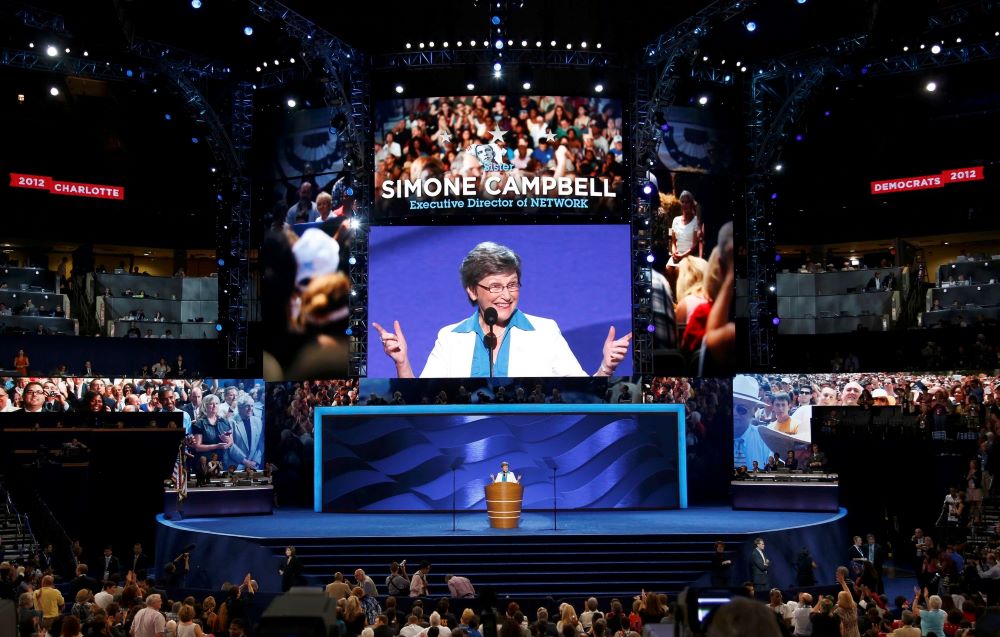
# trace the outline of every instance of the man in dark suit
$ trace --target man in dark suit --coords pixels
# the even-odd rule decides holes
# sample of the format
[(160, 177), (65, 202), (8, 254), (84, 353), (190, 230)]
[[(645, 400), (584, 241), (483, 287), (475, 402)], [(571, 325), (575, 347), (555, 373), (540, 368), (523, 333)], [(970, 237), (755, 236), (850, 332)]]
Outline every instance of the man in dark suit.
[(115, 576), (121, 575), (121, 570), (120, 563), (117, 557), (113, 556), (111, 546), (105, 546), (100, 563), (100, 571), (103, 580), (107, 580), (111, 579)]
[(141, 543), (136, 543), (133, 548), (133, 554), (129, 561), (128, 570), (135, 572), (137, 579), (145, 579), (148, 571), (150, 562), (148, 557), (143, 552)]
[(99, 582), (88, 575), (88, 566), (85, 564), (79, 564), (76, 568), (76, 577), (70, 582), (69, 597), (75, 599), (76, 595), (80, 590), (85, 589), (89, 590), (93, 594), (99, 593), (102, 588)]
[(874, 535), (869, 533), (867, 536), (867, 542), (864, 548), (866, 558), (872, 563), (878, 576), (878, 593), (883, 593), (882, 572), (884, 557), (882, 547), (876, 543)]
[(43, 551), (38, 555), (37, 560), (39, 570), (44, 574), (54, 569), (53, 545), (50, 543), (45, 545)]
[(869, 280), (865, 287), (866, 291), (881, 291), (884, 289), (883, 284), (883, 280), (879, 272), (875, 272), (873, 276)]
[(751, 554), (750, 565), (751, 579), (756, 590), (769, 590), (770, 586), (769, 581), (769, 572), (770, 560), (767, 559), (764, 553), (765, 541), (759, 537), (754, 540), (754, 548)]

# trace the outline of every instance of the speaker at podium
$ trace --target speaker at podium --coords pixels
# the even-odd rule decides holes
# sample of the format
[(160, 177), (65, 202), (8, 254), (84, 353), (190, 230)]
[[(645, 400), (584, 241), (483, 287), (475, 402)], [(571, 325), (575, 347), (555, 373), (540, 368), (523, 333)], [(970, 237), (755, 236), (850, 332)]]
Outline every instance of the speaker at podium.
[(518, 527), (521, 511), (523, 495), (523, 488), (521, 484), (510, 482), (496, 482), (486, 485), (485, 491), (489, 521), (492, 528), (510, 529)]

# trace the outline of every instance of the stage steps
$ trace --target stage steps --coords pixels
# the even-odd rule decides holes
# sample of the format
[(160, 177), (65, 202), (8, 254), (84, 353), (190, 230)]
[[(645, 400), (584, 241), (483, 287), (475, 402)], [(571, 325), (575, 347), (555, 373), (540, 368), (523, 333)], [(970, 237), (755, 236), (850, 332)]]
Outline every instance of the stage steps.
[(464, 537), (460, 535), (439, 537), (378, 537), (269, 539), (263, 543), (279, 562), (287, 545), (294, 545), (303, 565), (303, 573), (311, 585), (333, 582), (333, 574), (340, 570), (351, 583), (355, 569), (362, 568), (378, 584), (380, 596), (386, 594), (385, 580), (391, 562), (407, 559), (407, 572), (412, 575), (424, 559), (431, 563), (430, 596), (437, 597), (448, 595), (443, 576), (449, 573), (469, 577), (478, 591), (491, 586), (500, 597), (570, 597), (587, 596), (631, 598), (642, 590), (662, 592), (674, 595), (703, 575), (709, 568), (716, 539), (726, 541), (729, 549), (736, 549), (746, 538), (740, 535), (676, 535), (660, 534), (624, 536), (610, 540), (605, 536), (567, 535), (523, 536), (510, 535)]

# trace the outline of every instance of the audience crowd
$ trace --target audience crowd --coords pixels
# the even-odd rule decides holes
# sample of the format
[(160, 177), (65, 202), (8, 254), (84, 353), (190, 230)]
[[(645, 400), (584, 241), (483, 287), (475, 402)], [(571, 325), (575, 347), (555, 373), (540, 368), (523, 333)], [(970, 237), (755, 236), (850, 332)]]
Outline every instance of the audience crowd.
[[(402, 101), (404, 111), (392, 114), (401, 118), (391, 124), (383, 122), (385, 129), (376, 145), (376, 208), (389, 211), (394, 200), (381, 197), (381, 184), (385, 181), (411, 181), (431, 177), (453, 180), (469, 177), (476, 179), (481, 193), (486, 173), (499, 170), (490, 163), (503, 167), (503, 172), (545, 176), (592, 177), (606, 181), (611, 192), (621, 187), (624, 175), (620, 108), (610, 101), (598, 99), (523, 95), (516, 98), (485, 96), (444, 97)], [(504, 132), (501, 146), (490, 132), (497, 129)], [(613, 200), (607, 199), (600, 204), (606, 211), (611, 209)]]

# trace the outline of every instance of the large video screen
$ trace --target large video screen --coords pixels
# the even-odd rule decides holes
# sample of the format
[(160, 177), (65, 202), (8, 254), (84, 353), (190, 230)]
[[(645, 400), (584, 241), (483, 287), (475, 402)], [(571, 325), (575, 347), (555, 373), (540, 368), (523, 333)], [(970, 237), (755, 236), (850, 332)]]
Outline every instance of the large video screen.
[(475, 96), (411, 98), (380, 102), (377, 109), (376, 160), (376, 215), (383, 217), (438, 214), (466, 216), (536, 213), (616, 213), (624, 209), (623, 177), (624, 173), (620, 101), (602, 98), (521, 95), (516, 97), (479, 95)]
[(824, 386), (824, 391), (806, 377), (772, 377), (760, 375), (736, 375), (733, 380), (733, 465), (736, 470), (743, 467), (750, 471), (768, 471), (786, 468), (800, 470), (806, 467), (812, 435), (811, 428), (812, 406), (828, 404), (829, 387)]
[(588, 406), (524, 405), (506, 407), (501, 414), (484, 407), (455, 406), (326, 408), (316, 410), (317, 463), (315, 505), (317, 511), (451, 511), (455, 493), (455, 508), (465, 511), (486, 509), (484, 487), (496, 478), (503, 462), (509, 463), (509, 472), (524, 488), (522, 508), (551, 510), (555, 486), (558, 509), (653, 509), (686, 507), (686, 483), (683, 427), (678, 427), (685, 407), (677, 405), (592, 405)]
[[(395, 324), (397, 320), (414, 377), (476, 377), (489, 375), (482, 337), (487, 333), (474, 315), (490, 306), (498, 312), (501, 324), (507, 321), (510, 337), (499, 340), (493, 376), (537, 377), (594, 375), (602, 369), (608, 339), (627, 346), (627, 353), (613, 371), (614, 375), (631, 375), (631, 263), (629, 226), (623, 225), (584, 225), (554, 226), (371, 227), (369, 242), (369, 334), (368, 377), (403, 377), (397, 366), (398, 348)], [(497, 273), (504, 284), (520, 283), (519, 290), (506, 289), (495, 295), (480, 284), (489, 284)], [(498, 268), (508, 270), (511, 251), (521, 265), (519, 282), (513, 272), (491, 272)], [(477, 280), (464, 284), (461, 268)]]

